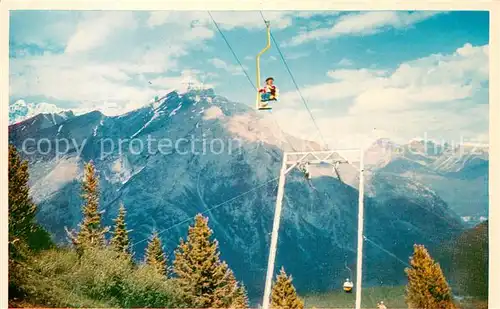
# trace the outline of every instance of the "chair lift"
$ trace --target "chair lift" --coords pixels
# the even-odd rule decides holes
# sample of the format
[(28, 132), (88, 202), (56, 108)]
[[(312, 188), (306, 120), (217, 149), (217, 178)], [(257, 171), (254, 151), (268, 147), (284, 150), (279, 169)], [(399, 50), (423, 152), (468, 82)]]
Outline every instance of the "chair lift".
[(344, 292), (348, 293), (352, 293), (353, 286), (353, 282), (348, 278), (347, 278), (343, 285), (343, 288)]
[(348, 293), (352, 293), (353, 286), (353, 282), (349, 279), (352, 277), (352, 270), (347, 266), (347, 262), (345, 262), (345, 268), (349, 270), (349, 274), (350, 278), (347, 278), (343, 285), (343, 288), (344, 292)]
[(304, 173), (305, 178), (310, 181), (311, 177), (309, 169), (309, 162), (304, 162), (306, 163), (300, 163), (298, 166), (299, 170)]
[[(260, 87), (261, 83), (260, 78), (260, 56), (269, 49), (271, 45), (270, 34), (270, 23), (269, 21), (265, 21), (266, 26), (267, 30), (267, 43), (266, 47), (259, 52), (256, 58), (257, 86), (258, 87)], [(267, 100), (266, 101), (262, 101), (261, 93), (260, 93), (258, 89), (257, 90), (256, 108), (259, 110), (270, 110), (273, 108), (272, 107), (268, 105)], [(277, 101), (274, 97), (273, 101)]]
[(340, 176), (338, 169), (339, 165), (339, 162), (335, 162), (335, 164), (333, 166), (333, 171), (336, 175), (340, 182), (343, 182), (341, 177)]

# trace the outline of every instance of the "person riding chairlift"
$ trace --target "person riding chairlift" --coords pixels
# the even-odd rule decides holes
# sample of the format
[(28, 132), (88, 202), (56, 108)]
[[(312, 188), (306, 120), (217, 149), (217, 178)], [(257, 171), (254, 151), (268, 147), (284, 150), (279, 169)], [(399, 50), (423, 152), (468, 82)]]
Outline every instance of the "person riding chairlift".
[(273, 101), (277, 100), (278, 94), (278, 88), (272, 83), (274, 83), (274, 79), (272, 77), (268, 77), (265, 82), (267, 82), (266, 83), (263, 88), (259, 89), (259, 91), (261, 94), (261, 100), (262, 102), (269, 101)]

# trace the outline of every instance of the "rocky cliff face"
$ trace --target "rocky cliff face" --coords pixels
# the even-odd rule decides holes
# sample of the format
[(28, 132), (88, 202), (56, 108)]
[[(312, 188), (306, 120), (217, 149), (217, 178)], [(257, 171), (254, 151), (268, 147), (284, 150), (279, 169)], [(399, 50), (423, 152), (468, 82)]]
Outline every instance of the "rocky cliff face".
[[(25, 143), (31, 154), (23, 153), (30, 163), (32, 195), (40, 206), (39, 220), (60, 242), (65, 241), (64, 226), (75, 228), (81, 217), (80, 181), (84, 162), (92, 160), (96, 165), (100, 175), (101, 201), (105, 223), (110, 225), (117, 214), (119, 203), (123, 202), (128, 212), (127, 223), (131, 231), (136, 258), (141, 259), (148, 238), (154, 229), (158, 230), (170, 259), (179, 239), (184, 236), (193, 216), (201, 212), (208, 216), (221, 248), (222, 256), (248, 287), (251, 295), (259, 295), (263, 290), (276, 196), (277, 180), (283, 150), (317, 148), (314, 143), (302, 141), (282, 133), (267, 113), (259, 113), (205, 90), (180, 94), (173, 91), (158, 102), (118, 117), (107, 117), (97, 112), (69, 118), (51, 126), (32, 128), (31, 119), (10, 127), (10, 141), (19, 148), (28, 137), (40, 142), (42, 153), (36, 151), (35, 142)], [(346, 181), (328, 173), (316, 174), (309, 185), (300, 172), (293, 171), (288, 175), (276, 267), (284, 266), (292, 274), (299, 291), (318, 291), (338, 288), (348, 275), (345, 264), (355, 269), (358, 195), (354, 171), (349, 166), (341, 168), (340, 175), (350, 175)], [(366, 284), (397, 283), (404, 280), (403, 264), (387, 252), (406, 262), (415, 242), (435, 246), (463, 229), (458, 219), (439, 196), (425, 187), (404, 177), (369, 176), (372, 195), (365, 198), (365, 234), (372, 242), (365, 242), (364, 276)], [(57, 151), (68, 148), (63, 154)]]

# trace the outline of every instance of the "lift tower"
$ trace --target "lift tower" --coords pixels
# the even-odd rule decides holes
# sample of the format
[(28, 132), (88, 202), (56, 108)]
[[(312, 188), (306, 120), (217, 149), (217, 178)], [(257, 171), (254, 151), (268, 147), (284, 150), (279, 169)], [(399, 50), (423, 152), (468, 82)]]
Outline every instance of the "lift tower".
[[(268, 263), (262, 309), (269, 309), (270, 301), (272, 280), (274, 272), (276, 254), (283, 199), (285, 187), (286, 176), (292, 169), (305, 162), (309, 164), (318, 164), (325, 163), (330, 164), (336, 167), (338, 163), (347, 163), (355, 167), (359, 172), (359, 192), (357, 250), (356, 292), (356, 309), (360, 309), (361, 303), (362, 261), (363, 243), (364, 209), (364, 166), (363, 159), (364, 153), (362, 149), (335, 149), (324, 151), (292, 152), (284, 152), (279, 181), (275, 210)], [(343, 154), (359, 152), (360, 156), (359, 160), (345, 160)], [(356, 167), (355, 162), (359, 162), (359, 168)]]

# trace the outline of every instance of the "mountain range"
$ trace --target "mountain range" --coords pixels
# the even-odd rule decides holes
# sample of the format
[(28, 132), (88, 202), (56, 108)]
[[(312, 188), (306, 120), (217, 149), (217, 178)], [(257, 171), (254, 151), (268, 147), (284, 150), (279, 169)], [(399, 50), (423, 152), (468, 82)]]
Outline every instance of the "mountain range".
[[(119, 116), (108, 117), (97, 111), (76, 116), (69, 112), (62, 115), (40, 114), (9, 126), (9, 139), (29, 162), (31, 194), (39, 206), (38, 221), (47, 228), (58, 242), (67, 242), (64, 227), (76, 228), (81, 218), (80, 182), (84, 163), (92, 160), (99, 173), (104, 224), (111, 225), (122, 202), (128, 213), (127, 221), (136, 258), (141, 259), (148, 239), (154, 230), (158, 230), (170, 260), (180, 237), (185, 237), (190, 220), (198, 213), (206, 214), (220, 246), (222, 257), (247, 286), (251, 297), (260, 296), (263, 290), (276, 196), (277, 182), (283, 151), (318, 149), (316, 143), (301, 140), (282, 132), (270, 115), (259, 113), (243, 104), (232, 102), (209, 89), (169, 93), (159, 101)], [(366, 152), (367, 176), (365, 203), (364, 285), (397, 284), (404, 282), (404, 268), (415, 242), (434, 248), (461, 233), (466, 228), (460, 216), (466, 215), (487, 214), (487, 192), (488, 168), (487, 149), (480, 154), (450, 152), (447, 148), (431, 154), (421, 150), (422, 142), (399, 146), (385, 139), (376, 141)], [(345, 278), (351, 275), (347, 267), (355, 269), (358, 198), (356, 169), (344, 163), (339, 169), (340, 178), (333, 172), (314, 173), (310, 183), (296, 169), (288, 175), (284, 200), (276, 267), (284, 266), (293, 276), (298, 291), (326, 291), (339, 288)], [(163, 141), (163, 147), (153, 141), (152, 151), (144, 151), (151, 140)], [(402, 153), (401, 148), (413, 149), (411, 153)], [(56, 146), (67, 151), (58, 154)], [(175, 148), (164, 146), (178, 143)]]
[(485, 220), (488, 215), (488, 201), (489, 157), (488, 146), (479, 144), (440, 145), (431, 141), (419, 140), (414, 140), (405, 145), (398, 145), (387, 139), (379, 139), (367, 151), (368, 164), (376, 174), (384, 174), (395, 179), (403, 178), (423, 184), (441, 197), (450, 207), (456, 213), (470, 224), (476, 224), (474, 220), (470, 221), (465, 219), (470, 217)]
[(44, 114), (52, 116), (52, 115), (56, 116), (67, 117), (69, 112), (72, 116), (74, 113), (59, 109), (56, 105), (48, 103), (43, 102), (39, 103), (28, 103), (23, 100), (18, 100), (13, 103), (9, 105), (9, 124), (13, 124), (18, 123), (30, 118), (39, 114)]

